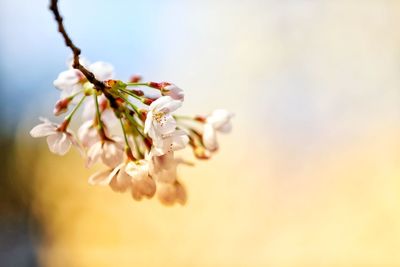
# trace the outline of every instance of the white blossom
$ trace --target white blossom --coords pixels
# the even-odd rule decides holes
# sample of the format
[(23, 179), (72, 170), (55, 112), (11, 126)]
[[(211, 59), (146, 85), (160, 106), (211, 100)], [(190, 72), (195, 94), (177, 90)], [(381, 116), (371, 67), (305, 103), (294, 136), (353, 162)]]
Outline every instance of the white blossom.
[(98, 141), (91, 146), (89, 148), (87, 152), (87, 158), (86, 167), (90, 167), (100, 159), (105, 164), (111, 168), (113, 168), (119, 164), (120, 164), (123, 158), (123, 152), (124, 152), (122, 143), (119, 137), (117, 136), (111, 139), (101, 140)]
[(176, 202), (182, 205), (184, 205), (185, 204), (187, 200), (187, 196), (186, 191), (182, 184), (178, 181), (173, 182), (175, 183), (158, 183), (157, 186), (157, 196), (161, 203), (168, 206), (175, 204)]
[[(84, 89), (84, 85), (86, 81), (86, 79), (82, 73), (78, 70), (72, 68), (72, 61), (69, 69), (60, 73), (57, 78), (53, 83), (55, 87), (61, 91), (61, 99), (65, 98), (75, 94)], [(87, 69), (94, 74), (96, 78), (102, 81), (112, 79), (114, 75), (113, 70), (114, 69), (111, 64), (99, 61), (89, 65), (89, 64), (85, 62), (84, 65), (88, 65)]]
[(170, 152), (179, 150), (185, 148), (189, 141), (189, 139), (185, 131), (180, 130), (176, 130), (172, 132), (167, 134), (163, 134), (153, 139), (153, 146), (151, 152), (152, 155), (156, 156), (160, 156)]
[(104, 186), (109, 185), (114, 191), (119, 192), (124, 192), (130, 187), (131, 181), (130, 177), (125, 173), (126, 162), (120, 164), (114, 168), (109, 170), (98, 172), (89, 177), (88, 182), (92, 185), (99, 185)]
[(60, 130), (58, 125), (51, 122), (47, 119), (41, 118), (42, 123), (34, 127), (30, 132), (31, 136), (36, 138), (39, 137), (47, 137), (47, 143), (51, 152), (60, 155), (65, 155), (69, 150), (72, 143), (78, 147), (79, 147), (72, 134), (65, 130)]
[(182, 105), (182, 101), (175, 100), (169, 96), (162, 96), (152, 103), (149, 108), (145, 122), (144, 131), (147, 134), (153, 139), (157, 138), (164, 134), (168, 134), (176, 130), (176, 122), (171, 113), (177, 109)]
[(100, 140), (100, 136), (99, 136), (97, 127), (94, 125), (93, 120), (89, 120), (85, 122), (79, 127), (77, 134), (77, 136), (83, 146), (83, 147), (88, 148), (98, 141)]
[[(115, 115), (113, 110), (112, 110), (106, 97), (105, 97), (103, 93), (102, 95), (98, 96), (98, 101), (99, 107), (101, 114), (101, 119), (104, 124), (106, 124), (106, 126), (111, 127), (115, 126), (118, 122), (118, 120)], [(97, 114), (96, 106), (95, 101), (92, 97), (85, 102), (85, 103), (83, 107), (82, 116), (83, 120), (85, 121), (89, 120), (93, 120)]]
[(83, 77), (82, 73), (78, 70), (74, 69), (70, 69), (60, 73), (57, 78), (53, 83), (53, 84), (57, 89), (61, 90), (61, 97), (59, 98), (63, 99), (71, 96), (77, 93), (83, 89), (83, 83), (81, 83)]
[(166, 96), (170, 96), (171, 98), (175, 100), (184, 101), (184, 91), (180, 88), (177, 86), (173, 84), (170, 84), (161, 89), (162, 94)]
[(160, 156), (154, 156), (150, 154), (147, 157), (149, 161), (149, 172), (154, 179), (158, 182), (169, 183), (174, 183), (177, 178), (177, 166), (181, 161), (174, 159), (174, 152), (170, 152)]
[(233, 113), (222, 109), (216, 109), (211, 115), (206, 118), (206, 120), (203, 131), (203, 142), (205, 147), (210, 151), (214, 151), (218, 149), (217, 132), (226, 133), (230, 132), (232, 128), (231, 121), (232, 116), (233, 118)]
[(151, 198), (155, 194), (156, 190), (156, 185), (154, 181), (149, 174), (149, 163), (145, 160), (141, 160), (134, 162), (132, 161), (127, 164), (125, 168), (125, 173), (132, 177), (131, 182), (131, 193), (132, 197), (136, 200), (140, 200), (144, 197)]
[(149, 175), (149, 166), (147, 161), (143, 160), (140, 160), (135, 162), (133, 161), (125, 162), (120, 164), (113, 169), (95, 173), (89, 179), (89, 184), (96, 185), (108, 185), (115, 191), (120, 192), (124, 192), (130, 189), (132, 196), (135, 200), (140, 200), (144, 197), (151, 198), (155, 194), (156, 190), (156, 185), (153, 179)]

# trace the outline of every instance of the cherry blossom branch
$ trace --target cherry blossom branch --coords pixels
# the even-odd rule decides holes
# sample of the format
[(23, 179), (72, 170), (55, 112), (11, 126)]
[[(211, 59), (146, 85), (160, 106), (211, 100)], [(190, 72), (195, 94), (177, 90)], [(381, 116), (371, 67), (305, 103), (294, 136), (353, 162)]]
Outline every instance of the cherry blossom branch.
[(73, 68), (77, 69), (82, 72), (82, 73), (87, 79), (91, 83), (92, 83), (97, 90), (104, 92), (106, 88), (106, 86), (103, 82), (96, 79), (94, 74), (90, 71), (80, 64), (79, 59), (81, 52), (80, 48), (77, 47), (72, 41), (65, 29), (63, 23), (63, 19), (59, 12), (58, 5), (58, 0), (50, 0), (49, 8), (52, 12), (56, 21), (58, 26), (58, 30), (63, 37), (66, 46), (70, 48), (73, 54)]

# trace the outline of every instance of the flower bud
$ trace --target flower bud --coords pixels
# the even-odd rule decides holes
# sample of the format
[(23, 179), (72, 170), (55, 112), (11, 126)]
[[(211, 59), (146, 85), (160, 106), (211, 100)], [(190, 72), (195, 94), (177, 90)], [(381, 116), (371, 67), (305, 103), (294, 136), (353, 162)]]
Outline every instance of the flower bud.
[(167, 86), (171, 85), (170, 83), (166, 82), (157, 83), (155, 82), (149, 82), (149, 87), (150, 87), (160, 90), (166, 87)]
[(142, 102), (146, 105), (149, 105), (156, 100), (149, 98), (143, 98)]
[(139, 75), (134, 75), (130, 78), (129, 82), (134, 83), (140, 82), (142, 79), (143, 78)]
[(174, 99), (174, 100), (178, 100), (183, 101), (184, 99), (184, 94), (183, 90), (175, 85), (171, 84), (168, 85), (163, 87), (162, 86), (161, 91), (162, 95), (166, 96), (167, 95)]
[(206, 149), (202, 146), (196, 146), (192, 148), (194, 149), (193, 150), (194, 154), (198, 159), (205, 160), (209, 159), (211, 157), (211, 153)]
[(72, 99), (71, 97), (66, 97), (68, 98), (61, 99), (57, 101), (55, 107), (53, 111), (54, 115), (56, 116), (60, 115), (64, 113), (68, 110), (68, 106)]

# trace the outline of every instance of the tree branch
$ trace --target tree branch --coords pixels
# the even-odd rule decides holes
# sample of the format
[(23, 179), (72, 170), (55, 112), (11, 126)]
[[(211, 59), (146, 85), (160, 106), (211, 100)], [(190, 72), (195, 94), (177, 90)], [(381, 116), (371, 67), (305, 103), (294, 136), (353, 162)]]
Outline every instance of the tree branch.
[(70, 48), (73, 54), (73, 68), (77, 69), (82, 72), (89, 82), (92, 83), (97, 90), (104, 92), (106, 88), (106, 86), (103, 82), (96, 79), (94, 74), (90, 71), (80, 64), (79, 59), (80, 53), (81, 55), (81, 50), (73, 43), (66, 31), (63, 24), (63, 19), (59, 13), (58, 4), (58, 0), (50, 0), (49, 8), (52, 12), (56, 21), (58, 26), (58, 30), (63, 37), (66, 46)]

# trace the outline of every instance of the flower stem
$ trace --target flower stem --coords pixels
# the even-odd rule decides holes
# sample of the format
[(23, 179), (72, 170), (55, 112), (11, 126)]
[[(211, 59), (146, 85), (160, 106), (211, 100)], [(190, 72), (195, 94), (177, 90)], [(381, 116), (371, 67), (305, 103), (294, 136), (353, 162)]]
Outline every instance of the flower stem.
[(142, 134), (143, 126), (138, 123), (128, 112), (127, 110), (125, 113), (126, 118), (131, 122), (131, 123), (137, 127), (136, 129), (139, 134), (144, 138), (145, 138), (145, 136), (143, 132)]
[(69, 120), (70, 122), (72, 118), (75, 113), (79, 108), (83, 102), (86, 97), (87, 96), (83, 96), (79, 102), (74, 108), (71, 112), (65, 119), (65, 120), (69, 122)]
[(99, 130), (102, 130), (103, 129), (103, 125), (102, 123), (100, 110), (97, 96), (96, 94), (93, 94), (95, 100), (96, 112), (97, 115), (98, 125)]
[(138, 96), (137, 95), (133, 93), (128, 90), (127, 90), (120, 88), (118, 89), (125, 93), (137, 99), (142, 102), (143, 102), (143, 98)]
[(130, 147), (129, 144), (127, 137), (126, 131), (123, 123), (122, 118), (118, 119), (120, 120), (121, 127), (123, 132), (125, 143), (127, 147)]
[(174, 115), (173, 117), (178, 120), (190, 120), (194, 121), (195, 119), (195, 118), (191, 116), (181, 115)]
[(136, 83), (126, 82), (128, 83), (124, 83), (128, 86), (145, 86), (150, 87), (149, 83)]
[(118, 96), (122, 98), (126, 103), (132, 107), (137, 114), (140, 114), (140, 112), (138, 108), (133, 104), (129, 101), (129, 99), (122, 94), (118, 92)]

